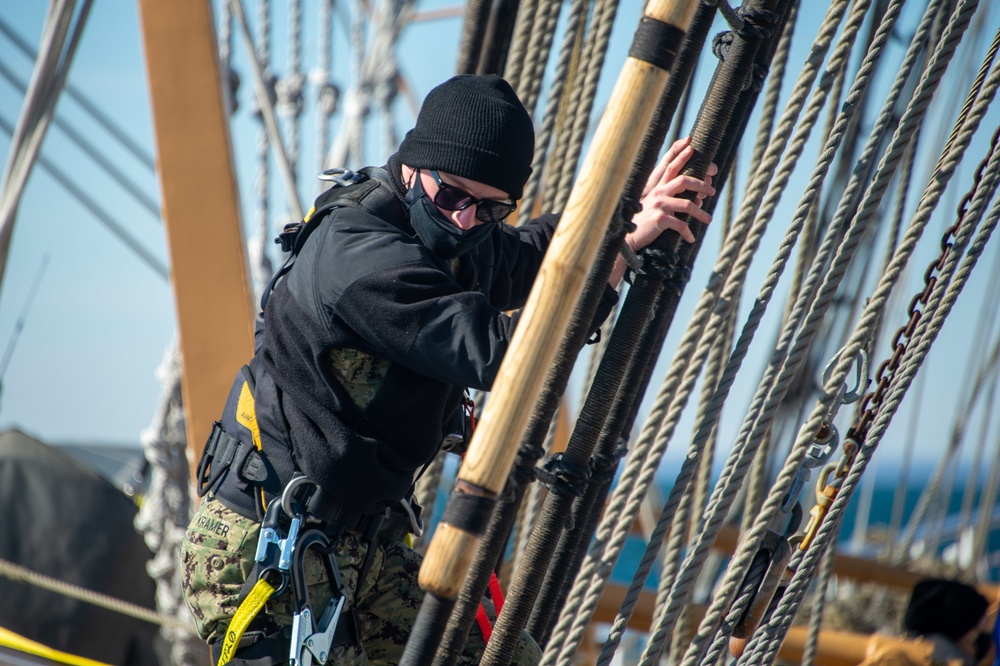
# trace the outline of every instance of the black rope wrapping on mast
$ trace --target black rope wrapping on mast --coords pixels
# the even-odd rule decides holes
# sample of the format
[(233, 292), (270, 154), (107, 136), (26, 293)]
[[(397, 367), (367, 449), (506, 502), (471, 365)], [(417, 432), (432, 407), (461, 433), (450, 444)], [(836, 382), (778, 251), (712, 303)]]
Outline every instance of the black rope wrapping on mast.
[(406, 644), (400, 663), (419, 664), (427, 664), (432, 663), (440, 638), (445, 631), (448, 620), (457, 600), (447, 599), (429, 591), (424, 596), (421, 605), (421, 611), (418, 615)]
[(586, 490), (587, 484), (590, 478), (591, 469), (589, 464), (581, 464), (568, 460), (565, 453), (560, 452), (555, 454), (548, 459), (541, 469), (537, 470), (538, 478), (551, 492), (568, 497), (580, 497)]
[[(718, 191), (722, 189), (762, 83), (761, 72), (765, 74), (781, 33), (772, 29), (788, 12), (777, 13), (770, 11), (744, 12), (747, 19), (733, 55), (741, 61), (738, 72), (729, 72), (720, 64), (692, 134), (692, 144), (697, 151), (684, 171), (702, 178), (708, 165), (695, 164), (695, 157), (721, 152), (715, 160), (720, 170), (716, 178)], [(641, 401), (684, 288), (690, 277), (692, 264), (705, 234), (706, 226), (695, 222), (691, 228), (697, 240), (692, 244), (677, 241), (677, 236), (671, 232), (665, 233), (648, 249), (647, 258), (673, 253), (679, 260), (671, 264), (667, 276), (661, 281), (648, 270), (650, 264), (661, 263), (647, 261), (642, 274), (638, 275), (629, 296), (637, 289), (656, 289), (652, 312), (624, 372), (630, 380), (622, 384), (609, 411), (600, 439), (599, 455), (611, 456), (615, 445), (628, 435), (636, 418)], [(549, 570), (528, 626), (529, 631), (542, 645), (547, 642), (559, 610), (565, 604), (570, 585), (586, 556), (584, 545), (596, 528), (610, 485), (595, 482), (574, 506), (576, 532), (564, 534), (552, 557), (560, 565)], [(706, 211), (714, 210), (715, 196), (704, 201)], [(671, 249), (663, 242), (669, 233), (677, 243)], [(758, 19), (770, 23), (770, 27), (750, 23)], [(760, 48), (763, 37), (770, 38), (766, 48)], [(733, 96), (732, 89), (742, 91)]]
[(492, 0), (469, 0), (466, 5), (463, 23), (463, 30), (459, 50), (459, 57), (456, 67), (456, 74), (474, 74), (481, 54), (481, 50), (489, 19), (492, 6)]
[[(539, 523), (535, 526), (520, 568), (508, 595), (482, 663), (507, 665), (510, 661), (515, 643), (528, 620), (537, 592), (546, 574), (551, 555), (566, 525), (566, 515), (572, 513), (574, 497), (553, 493), (548, 496)], [(576, 465), (588, 465), (602, 427), (607, 404), (612, 400), (622, 377), (621, 371), (642, 329), (642, 323), (648, 315), (654, 294), (652, 290), (635, 293), (633, 288), (626, 299), (587, 399), (590, 407), (585, 406), (579, 417), (564, 458)], [(701, 15), (704, 24), (701, 39), (684, 39), (678, 61), (679, 68), (687, 45), (689, 65), (674, 71), (657, 107), (657, 120), (650, 132), (659, 132), (659, 141), (652, 144), (647, 136), (625, 191), (625, 198), (635, 200), (640, 196), (646, 179), (654, 166), (665, 135), (711, 24), (711, 12), (699, 7), (695, 17)], [(652, 274), (669, 275), (673, 252), (668, 248), (663, 252), (648, 254), (643, 271)]]
[[(625, 196), (637, 200), (641, 194), (649, 174), (654, 168), (675, 113), (699, 58), (714, 17), (714, 7), (699, 5), (681, 47), (673, 70), (658, 104), (653, 123), (645, 137), (625, 188)], [(570, 578), (575, 575), (575, 568), (565, 565), (572, 560), (564, 559), (570, 543), (579, 543), (594, 530), (583, 521), (573, 520), (574, 529), (571, 540), (569, 534), (561, 534), (556, 555), (552, 560), (561, 564), (550, 568), (541, 584), (542, 591), (527, 621), (527, 630), (543, 648), (548, 639), (552, 616), (557, 608), (557, 597), (551, 592), (561, 586), (564, 575)], [(648, 318), (652, 303), (653, 290), (649, 290), (639, 303), (639, 292), (633, 288), (629, 292), (608, 348), (622, 348), (626, 355), (635, 347), (642, 323)], [(676, 273), (679, 257), (672, 248), (651, 247), (645, 250), (642, 274), (662, 282)], [(596, 443), (610, 404), (609, 400), (600, 398), (582, 409), (581, 416), (598, 409), (600, 423), (588, 431), (573, 432), (578, 441), (583, 437)], [(620, 355), (602, 360), (593, 384), (605, 383), (608, 371), (624, 369), (626, 359)], [(594, 498), (585, 496), (576, 502), (570, 510), (574, 516), (589, 516), (586, 508)], [(624, 440), (619, 439), (622, 446), (609, 475), (613, 478), (618, 462), (625, 451)], [(606, 475), (598, 473), (592, 484), (605, 485)], [(624, 372), (616, 372), (619, 385)], [(590, 444), (589, 451), (593, 451), (596, 444)], [(606, 459), (613, 457), (598, 453)], [(623, 335), (630, 340), (622, 341)]]
[(505, 68), (515, 28), (517, 12), (520, 4), (520, 0), (496, 0), (496, 4), (490, 16), (479, 57), (476, 73), (481, 74), (502, 74)]
[[(469, 571), (442, 635), (439, 648), (433, 662), (433, 666), (454, 666), (460, 656), (473, 625), (478, 607), (490, 578), (505, 549), (527, 486), (538, 474), (537, 463), (544, 455), (543, 443), (567, 385), (578, 355), (586, 341), (616, 258), (624, 242), (625, 229), (632, 227), (630, 219), (626, 222), (620, 213), (613, 219), (587, 282), (581, 299), (569, 324), (567, 333), (559, 347), (553, 365), (534, 408), (516, 457), (514, 466), (471, 564)], [(623, 205), (619, 211), (627, 215), (635, 209)]]

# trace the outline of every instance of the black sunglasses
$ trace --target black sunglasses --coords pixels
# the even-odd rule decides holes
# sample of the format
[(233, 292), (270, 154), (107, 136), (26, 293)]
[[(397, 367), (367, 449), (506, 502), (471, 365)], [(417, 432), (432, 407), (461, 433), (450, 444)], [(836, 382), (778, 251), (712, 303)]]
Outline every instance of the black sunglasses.
[(428, 170), (435, 180), (438, 190), (433, 199), (434, 203), (441, 208), (450, 211), (457, 211), (464, 210), (472, 205), (476, 205), (476, 218), (482, 222), (491, 223), (499, 223), (511, 214), (516, 209), (516, 204), (492, 199), (482, 199), (474, 196), (462, 189), (444, 182), (436, 170)]

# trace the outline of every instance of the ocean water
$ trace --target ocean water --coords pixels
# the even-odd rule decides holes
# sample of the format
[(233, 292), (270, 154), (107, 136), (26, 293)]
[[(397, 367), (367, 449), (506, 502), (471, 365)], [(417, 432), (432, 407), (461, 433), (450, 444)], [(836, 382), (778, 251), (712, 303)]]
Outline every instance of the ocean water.
[[(870, 489), (871, 499), (863, 531), (858, 524), (859, 517), (864, 519), (866, 511), (862, 510), (863, 486), (853, 495), (842, 522), (838, 537), (838, 547), (842, 552), (870, 556), (877, 555), (891, 528), (894, 502), (901, 501), (903, 508), (903, 530), (918, 503), (927, 481), (927, 475), (922, 475), (909, 485), (903, 497), (897, 500), (897, 489), (885, 482)], [(959, 522), (965, 489), (956, 483), (947, 505), (939, 500), (931, 502), (922, 527), (916, 530), (917, 536), (942, 534), (943, 538), (936, 548), (937, 553), (953, 557), (956, 550), (955, 529)], [(612, 573), (612, 581), (628, 583), (641, 559), (645, 548), (645, 541), (637, 536), (629, 539)], [(987, 546), (989, 553), (1000, 552), (1000, 535), (995, 528), (990, 534)], [(991, 580), (996, 580), (1000, 570), (998, 561), (990, 561), (985, 572)], [(978, 516), (978, 509), (981, 487), (974, 496), (971, 520), (973, 526)], [(803, 493), (803, 498), (811, 503), (804, 508), (802, 529), (808, 520), (808, 511), (813, 501)], [(655, 589), (659, 579), (654, 573), (647, 582), (646, 587)], [(670, 487), (662, 487), (662, 497), (666, 499)]]

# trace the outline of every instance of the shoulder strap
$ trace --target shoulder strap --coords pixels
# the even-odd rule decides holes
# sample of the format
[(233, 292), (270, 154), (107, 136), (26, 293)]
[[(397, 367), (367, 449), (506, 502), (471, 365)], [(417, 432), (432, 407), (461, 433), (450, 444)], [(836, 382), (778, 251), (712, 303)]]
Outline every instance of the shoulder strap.
[(379, 167), (365, 167), (356, 173), (345, 169), (338, 169), (336, 178), (331, 179), (335, 184), (316, 199), (313, 207), (301, 222), (287, 224), (275, 240), (289, 256), (271, 278), (261, 297), (261, 312), (266, 305), (267, 300), (277, 283), (291, 268), (297, 255), (310, 235), (328, 216), (330, 212), (339, 207), (353, 207), (397, 225), (401, 223), (405, 215), (398, 199), (391, 189), (389, 173)]

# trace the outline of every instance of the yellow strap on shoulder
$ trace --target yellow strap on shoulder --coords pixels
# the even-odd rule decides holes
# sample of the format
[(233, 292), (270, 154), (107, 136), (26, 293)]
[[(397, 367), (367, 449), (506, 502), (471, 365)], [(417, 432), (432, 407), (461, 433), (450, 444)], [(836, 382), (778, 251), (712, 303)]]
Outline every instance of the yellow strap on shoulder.
[(261, 577), (244, 600), (237, 609), (226, 631), (220, 656), (217, 666), (225, 666), (232, 658), (245, 630), (277, 589), (265, 579)]
[[(256, 418), (254, 398), (249, 386), (248, 382), (245, 381), (241, 389), (236, 411), (236, 420), (250, 431), (252, 439), (257, 450), (262, 452), (262, 444), (259, 426)], [(266, 513), (267, 504), (265, 497), (263, 488), (259, 488), (260, 499), (262, 508)]]

